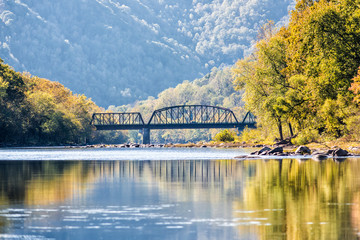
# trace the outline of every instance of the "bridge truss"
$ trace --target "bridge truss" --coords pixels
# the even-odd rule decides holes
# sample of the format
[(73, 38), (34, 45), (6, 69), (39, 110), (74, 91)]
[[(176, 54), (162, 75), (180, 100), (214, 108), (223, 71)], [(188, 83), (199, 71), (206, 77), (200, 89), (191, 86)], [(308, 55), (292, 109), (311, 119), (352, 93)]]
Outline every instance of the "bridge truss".
[(140, 129), (144, 128), (145, 123), (144, 122), (142, 117), (140, 113), (136, 112), (132, 112), (128, 113), (94, 113), (92, 117), (92, 123), (97, 129), (98, 130), (113, 130)]
[(228, 125), (232, 125), (230, 127), (239, 123), (234, 114), (231, 110), (225, 108), (203, 105), (185, 105), (183, 106), (174, 106), (161, 109), (154, 111), (148, 123), (152, 128), (157, 129), (165, 129), (204, 128), (217, 128), (228, 127)]
[(203, 105), (179, 105), (155, 110), (147, 124), (146, 125), (140, 113), (136, 112), (126, 113), (94, 113), (92, 117), (92, 123), (96, 128), (98, 130), (134, 130), (138, 129), (143, 131), (143, 143), (150, 143), (150, 129), (186, 129), (209, 128), (238, 128), (240, 132), (246, 127), (255, 128), (256, 121), (254, 116), (249, 111), (241, 122), (238, 121), (234, 113), (229, 109), (215, 106)]

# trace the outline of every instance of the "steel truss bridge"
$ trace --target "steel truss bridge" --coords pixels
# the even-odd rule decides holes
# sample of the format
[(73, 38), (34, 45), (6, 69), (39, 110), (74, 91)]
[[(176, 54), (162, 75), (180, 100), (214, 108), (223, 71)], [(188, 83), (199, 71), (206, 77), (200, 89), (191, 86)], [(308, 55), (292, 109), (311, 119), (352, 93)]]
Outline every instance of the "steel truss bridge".
[(232, 110), (225, 108), (215, 106), (203, 105), (180, 105), (159, 109), (154, 111), (148, 123), (145, 123), (140, 113), (136, 112), (110, 113), (93, 113), (91, 124), (95, 126), (97, 130), (142, 130), (143, 136), (143, 144), (150, 144), (150, 129), (188, 129), (211, 128), (237, 128), (240, 132), (246, 127), (251, 128), (255, 128), (256, 121), (254, 116), (248, 111), (242, 121), (239, 122)]

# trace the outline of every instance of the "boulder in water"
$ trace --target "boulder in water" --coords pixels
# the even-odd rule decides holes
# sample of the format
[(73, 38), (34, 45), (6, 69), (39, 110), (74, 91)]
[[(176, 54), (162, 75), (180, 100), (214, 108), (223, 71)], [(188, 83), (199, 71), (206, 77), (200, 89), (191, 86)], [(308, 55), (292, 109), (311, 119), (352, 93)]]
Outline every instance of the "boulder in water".
[(300, 155), (309, 154), (311, 153), (311, 151), (308, 147), (304, 146), (300, 146), (296, 149), (295, 154), (299, 155), (300, 153)]

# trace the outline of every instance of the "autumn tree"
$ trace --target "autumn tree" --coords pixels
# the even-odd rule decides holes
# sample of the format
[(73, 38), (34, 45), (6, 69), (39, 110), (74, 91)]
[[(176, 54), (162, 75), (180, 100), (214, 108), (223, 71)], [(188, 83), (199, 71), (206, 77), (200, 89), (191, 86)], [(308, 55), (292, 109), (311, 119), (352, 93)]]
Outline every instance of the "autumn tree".
[(346, 123), (357, 111), (352, 100), (357, 90), (356, 75), (357, 70), (360, 65), (360, 31), (359, 27), (360, 19), (360, 1), (338, 0), (298, 0), (294, 12), (292, 10), (289, 25), (275, 32), (267, 25), (261, 30), (261, 35), (266, 37), (257, 42), (253, 56), (247, 59), (238, 61), (234, 70), (235, 76), (234, 84), (237, 89), (245, 88), (245, 100), (248, 108), (256, 114), (260, 124), (274, 122), (278, 126), (280, 139), (282, 135), (281, 131), (283, 121), (293, 124), (298, 131), (313, 129), (322, 134), (332, 137), (340, 137), (347, 133)]
[(318, 1), (298, 1), (296, 10), (292, 12), (291, 19), (288, 27), (290, 34), (288, 40), (289, 41), (287, 55), (288, 64), (287, 73), (290, 77), (290, 81), (300, 79), (304, 82), (301, 95), (308, 100), (300, 109), (308, 114), (300, 116), (303, 124), (307, 126), (313, 126), (320, 131), (335, 137), (339, 137), (344, 134), (344, 127), (346, 119), (352, 115), (352, 94), (348, 90), (360, 64), (360, 30), (358, 26), (360, 22), (360, 1), (336, 0), (320, 0)]
[(69, 144), (84, 143), (86, 139), (91, 138), (92, 132), (92, 128), (90, 124), (92, 113), (101, 110), (91, 100), (82, 95), (73, 94), (69, 89), (65, 88), (62, 84), (33, 76), (27, 73), (20, 73), (16, 72), (0, 60), (0, 143), (5, 144)]
[(280, 139), (283, 139), (283, 122), (290, 123), (291, 135), (293, 134), (290, 122), (290, 115), (293, 109), (294, 94), (290, 91), (294, 89), (289, 83), (285, 70), (287, 68), (286, 53), (287, 44), (286, 39), (287, 31), (283, 28), (275, 34), (273, 23), (270, 22), (263, 27), (262, 35), (265, 37), (256, 44), (256, 49), (252, 56), (246, 59), (238, 61), (233, 69), (235, 80), (234, 79), (235, 88), (238, 90), (245, 88), (244, 100), (248, 109), (258, 116), (258, 124), (265, 124), (271, 122), (275, 123), (278, 129)]

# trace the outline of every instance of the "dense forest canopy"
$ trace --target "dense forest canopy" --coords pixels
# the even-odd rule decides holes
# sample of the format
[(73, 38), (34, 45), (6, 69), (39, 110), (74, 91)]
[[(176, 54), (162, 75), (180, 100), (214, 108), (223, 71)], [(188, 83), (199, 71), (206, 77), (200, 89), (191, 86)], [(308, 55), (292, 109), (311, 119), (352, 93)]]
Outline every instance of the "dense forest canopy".
[(289, 135), (299, 134), (295, 140), (300, 143), (338, 138), (346, 136), (350, 139), (360, 140), (359, 127), (360, 118), (359, 99), (359, 78), (358, 71), (360, 64), (360, 0), (298, 0), (295, 10), (291, 12), (289, 25), (278, 29), (270, 22), (263, 27), (261, 38), (256, 44), (254, 53), (250, 57), (238, 61), (234, 69), (236, 88), (245, 91), (244, 98), (247, 108), (257, 115), (259, 126), (266, 128), (277, 126), (279, 138), (284, 138), (284, 127), (288, 128)]
[(101, 110), (91, 100), (82, 95), (76, 95), (59, 83), (36, 77), (26, 73), (21, 74), (13, 70), (0, 59), (0, 144), (6, 145), (13, 144), (17, 145), (22, 144), (30, 145), (28, 144), (83, 144), (93, 140), (92, 128), (90, 124), (92, 113)]

